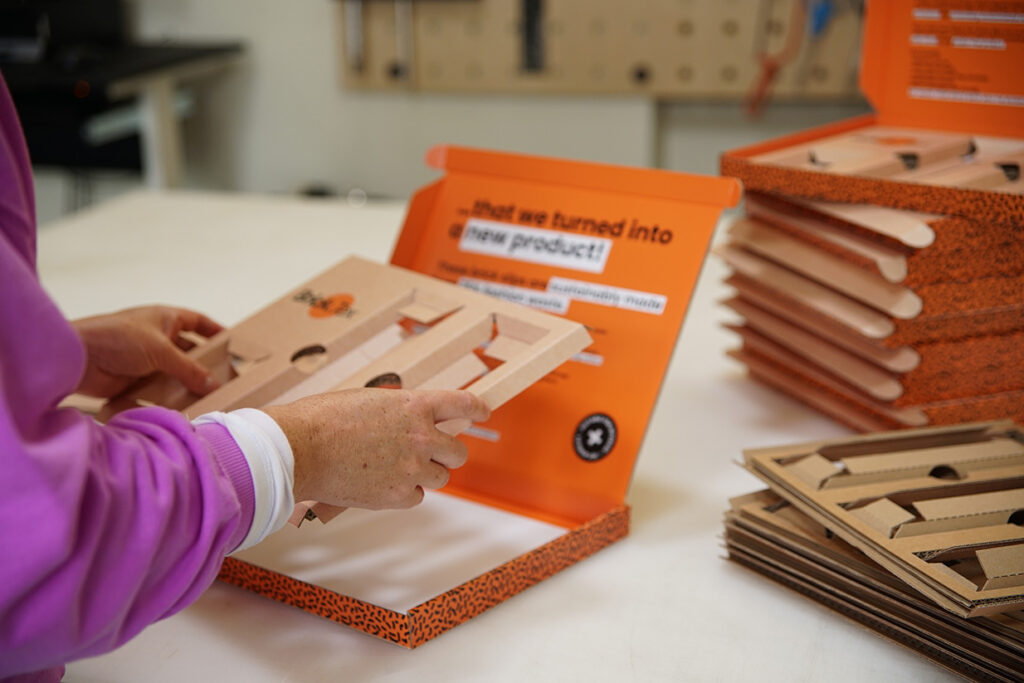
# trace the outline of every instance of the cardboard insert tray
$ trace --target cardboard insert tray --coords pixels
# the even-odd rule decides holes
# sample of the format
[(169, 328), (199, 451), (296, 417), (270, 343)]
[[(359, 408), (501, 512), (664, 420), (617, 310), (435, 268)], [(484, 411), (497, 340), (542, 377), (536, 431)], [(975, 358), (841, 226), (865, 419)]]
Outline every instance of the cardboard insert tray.
[(810, 518), (823, 525), (940, 606), (960, 616), (989, 615), (1024, 608), (1024, 433), (1010, 421), (877, 434), (744, 452), (745, 467)]

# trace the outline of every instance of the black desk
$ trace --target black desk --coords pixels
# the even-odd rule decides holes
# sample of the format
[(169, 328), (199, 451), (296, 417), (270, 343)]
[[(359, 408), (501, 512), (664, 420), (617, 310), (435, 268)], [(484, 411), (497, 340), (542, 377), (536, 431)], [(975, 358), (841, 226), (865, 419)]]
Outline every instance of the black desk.
[[(134, 44), (112, 47), (67, 47), (57, 51), (45, 62), (0, 64), (0, 68), (19, 110), (34, 159), (38, 163), (77, 167), (101, 166), (142, 167), (147, 184), (156, 187), (170, 187), (180, 184), (183, 168), (183, 155), (179, 123), (174, 110), (175, 90), (181, 82), (217, 73), (238, 58), (243, 51), (240, 43), (198, 44)], [(103, 150), (90, 148), (81, 135), (82, 122), (117, 103), (137, 96), (141, 115), (141, 146), (133, 139)]]

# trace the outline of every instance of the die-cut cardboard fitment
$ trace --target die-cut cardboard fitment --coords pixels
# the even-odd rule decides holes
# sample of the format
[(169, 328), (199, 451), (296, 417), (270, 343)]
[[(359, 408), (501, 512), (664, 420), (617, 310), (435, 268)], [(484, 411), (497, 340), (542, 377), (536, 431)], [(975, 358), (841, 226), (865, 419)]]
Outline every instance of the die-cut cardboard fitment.
[(1024, 609), (1024, 566), (1020, 552), (1024, 545), (1024, 433), (1015, 424), (1005, 421), (876, 434), (744, 452), (744, 462), (748, 470), (769, 484), (773, 490), (815, 521), (823, 525), (940, 606), (960, 616), (988, 615)]

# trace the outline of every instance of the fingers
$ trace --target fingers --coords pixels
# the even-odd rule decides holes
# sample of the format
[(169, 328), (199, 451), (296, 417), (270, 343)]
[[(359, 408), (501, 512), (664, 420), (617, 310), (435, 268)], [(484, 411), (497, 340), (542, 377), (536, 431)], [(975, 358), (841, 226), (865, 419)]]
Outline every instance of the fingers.
[(486, 421), (490, 415), (490, 410), (482, 399), (467, 391), (424, 391), (423, 395), (431, 410), (435, 424), (441, 422), (458, 419), (464, 419), (476, 422)]
[(205, 395), (217, 388), (218, 383), (205, 367), (188, 357), (168, 340), (165, 344), (161, 344), (158, 351), (153, 354), (153, 361), (156, 365), (155, 370), (161, 371), (177, 379), (190, 391), (199, 395)]
[(420, 486), (425, 489), (432, 489), (434, 490), (442, 488), (448, 483), (450, 475), (448, 468), (435, 461), (431, 461), (426, 465), (422, 474)]
[(420, 486), (416, 486), (408, 496), (394, 506), (395, 509), (405, 509), (414, 507), (422, 502), (424, 497), (424, 489)]
[(187, 309), (175, 308), (173, 310), (178, 319), (178, 322), (180, 326), (179, 331), (186, 331), (195, 332), (205, 337), (210, 337), (222, 331), (223, 327), (219, 324), (201, 313)]
[(453, 437), (446, 436), (439, 439), (439, 444), (430, 454), (431, 459), (434, 463), (438, 463), (449, 469), (455, 469), (464, 465), (468, 458), (468, 450), (465, 444)]

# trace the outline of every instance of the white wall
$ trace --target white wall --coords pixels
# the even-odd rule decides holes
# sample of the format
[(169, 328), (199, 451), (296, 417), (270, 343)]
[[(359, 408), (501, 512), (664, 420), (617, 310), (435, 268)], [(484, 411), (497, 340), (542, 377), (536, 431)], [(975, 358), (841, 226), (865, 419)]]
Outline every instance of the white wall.
[[(361, 92), (341, 89), (336, 57), (335, 0), (131, 0), (137, 36), (147, 40), (240, 40), (246, 43), (246, 57), (236, 66), (218, 76), (194, 83), (198, 110), (184, 125), (189, 186), (260, 192), (293, 192), (311, 184), (324, 184), (343, 192), (359, 187), (372, 195), (403, 197), (435, 176), (422, 162), (425, 151), (434, 144), (448, 142), (515, 151), (714, 174), (722, 150), (863, 112), (863, 105), (827, 106), (774, 105), (760, 122), (747, 121), (738, 102), (656, 104), (648, 99), (617, 97), (485, 96)], [(36, 173), (41, 223), (64, 213), (72, 188), (68, 174), (49, 170)], [(98, 200), (140, 185), (139, 179), (121, 174), (96, 174), (93, 195)]]
[(649, 164), (653, 157), (654, 106), (643, 98), (519, 97), (487, 97), (365, 93), (341, 90), (336, 60), (335, 1), (326, 0), (135, 0), (135, 22), (140, 39), (240, 39), (247, 44), (247, 57), (238, 67), (200, 88), (199, 111), (186, 127), (188, 160), (198, 183), (254, 191), (291, 191), (308, 182), (326, 182), (344, 189), (360, 187), (371, 194), (403, 196), (434, 176), (421, 165), (424, 153), (432, 144), (447, 142), (637, 165)]

